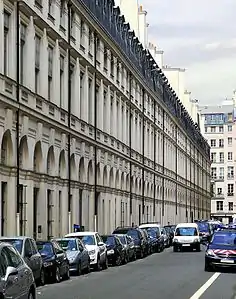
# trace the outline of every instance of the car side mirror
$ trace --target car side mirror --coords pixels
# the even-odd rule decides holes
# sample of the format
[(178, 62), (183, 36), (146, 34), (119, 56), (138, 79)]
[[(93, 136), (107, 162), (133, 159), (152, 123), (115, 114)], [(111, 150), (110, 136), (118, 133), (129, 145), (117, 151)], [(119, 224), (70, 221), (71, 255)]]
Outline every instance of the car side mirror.
[(99, 242), (98, 245), (99, 246), (104, 246), (104, 243), (103, 242)]
[(14, 267), (8, 266), (6, 270), (6, 274), (4, 280), (7, 281), (10, 276), (13, 276), (18, 274), (18, 270)]

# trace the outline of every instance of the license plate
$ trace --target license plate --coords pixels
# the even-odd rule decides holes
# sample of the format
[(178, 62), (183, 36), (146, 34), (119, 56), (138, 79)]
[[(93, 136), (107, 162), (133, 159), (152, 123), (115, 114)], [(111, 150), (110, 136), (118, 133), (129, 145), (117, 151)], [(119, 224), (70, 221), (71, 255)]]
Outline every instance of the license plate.
[(191, 246), (189, 245), (191, 244), (182, 244), (182, 246), (187, 247)]
[(234, 262), (234, 260), (226, 259), (221, 259), (221, 263), (226, 263), (233, 264)]

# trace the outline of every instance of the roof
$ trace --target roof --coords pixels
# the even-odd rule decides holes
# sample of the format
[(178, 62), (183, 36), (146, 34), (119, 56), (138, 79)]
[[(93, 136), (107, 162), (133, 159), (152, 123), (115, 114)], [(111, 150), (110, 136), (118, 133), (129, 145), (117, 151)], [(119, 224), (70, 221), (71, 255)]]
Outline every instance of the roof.
[(161, 227), (161, 225), (159, 224), (149, 223), (151, 224), (142, 224), (138, 227), (141, 228), (149, 228), (154, 227), (152, 228), (157, 227)]
[(13, 239), (24, 240), (28, 238), (29, 239), (33, 239), (31, 237), (23, 236), (18, 236), (6, 237), (2, 236), (1, 235), (0, 240), (4, 239), (2, 240), (12, 240)]
[(91, 235), (91, 236), (96, 234), (98, 232), (85, 231), (83, 232), (78, 232), (70, 233), (65, 235), (66, 239), (68, 237), (75, 237), (80, 236)]
[(198, 227), (197, 223), (179, 223), (181, 224), (177, 224), (176, 228), (181, 227)]
[(199, 107), (200, 113), (201, 115), (210, 114), (217, 114), (232, 113), (233, 111), (234, 106), (232, 105), (222, 105), (220, 106), (211, 106)]

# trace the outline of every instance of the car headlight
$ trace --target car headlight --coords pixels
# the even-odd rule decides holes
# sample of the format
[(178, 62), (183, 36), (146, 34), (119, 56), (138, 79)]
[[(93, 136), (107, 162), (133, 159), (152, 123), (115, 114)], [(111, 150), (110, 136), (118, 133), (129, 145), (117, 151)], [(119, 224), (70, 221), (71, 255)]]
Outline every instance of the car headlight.
[(216, 255), (213, 250), (209, 249), (206, 251), (206, 255), (209, 256), (216, 256)]
[(91, 255), (93, 255), (97, 252), (94, 250), (92, 250), (88, 252), (90, 256)]
[(200, 239), (196, 238), (195, 237), (194, 242), (199, 242), (199, 240)]
[(43, 263), (44, 267), (48, 267), (53, 265), (53, 263), (51, 262), (45, 262)]
[(112, 249), (110, 250), (108, 250), (107, 253), (110, 254), (114, 254), (114, 250)]
[(174, 242), (178, 242), (178, 239), (174, 238), (173, 241)]

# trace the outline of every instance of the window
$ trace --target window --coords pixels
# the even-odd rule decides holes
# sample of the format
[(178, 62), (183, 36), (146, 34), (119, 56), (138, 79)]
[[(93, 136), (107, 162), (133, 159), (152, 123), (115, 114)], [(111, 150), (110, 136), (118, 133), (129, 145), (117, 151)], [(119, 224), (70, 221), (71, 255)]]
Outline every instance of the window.
[(228, 196), (232, 196), (234, 192), (234, 184), (228, 184)]
[(53, 13), (53, 0), (48, 0), (48, 13), (51, 17)]
[(232, 161), (233, 159), (233, 153), (232, 152), (228, 152), (228, 161)]
[(48, 48), (48, 100), (50, 101), (52, 98), (52, 83), (53, 67), (53, 49), (50, 45)]
[(211, 168), (211, 175), (212, 179), (216, 179), (216, 174), (217, 172), (216, 167), (212, 167), (214, 168)]
[(80, 43), (83, 44), (84, 34), (85, 25), (83, 20), (81, 18), (80, 25)]
[(114, 57), (112, 53), (111, 56), (111, 66), (110, 64), (111, 70), (111, 75), (113, 78), (114, 74)]
[(24, 256), (27, 257), (29, 253), (33, 252), (32, 251), (31, 245), (29, 239), (27, 239), (25, 240), (24, 249)]
[(64, 29), (65, 25), (65, 0), (61, 0), (60, 13), (60, 27), (61, 25)]
[(42, 7), (42, 0), (35, 0), (35, 4), (40, 10)]
[(41, 41), (40, 37), (36, 35), (35, 38), (35, 93), (37, 94), (39, 91), (39, 82), (40, 66), (40, 49)]
[(224, 139), (219, 139), (219, 147), (224, 147)]
[(224, 152), (220, 152), (219, 155), (219, 159), (221, 163), (224, 162)]
[(9, 38), (10, 20), (10, 14), (8, 12), (4, 11), (4, 74), (7, 75), (8, 75), (8, 67), (9, 59), (8, 55), (9, 47)]
[(20, 31), (20, 84), (22, 84), (23, 86), (24, 80), (24, 67), (25, 51), (26, 34), (26, 29), (27, 27), (23, 24), (21, 22)]
[(216, 127), (211, 127), (211, 133), (215, 133), (216, 131)]
[(222, 133), (224, 132), (224, 127), (223, 126), (219, 126), (219, 132)]
[(216, 202), (217, 206), (216, 207), (217, 211), (223, 211), (223, 201), (218, 201)]
[(216, 140), (215, 139), (211, 139), (210, 142), (210, 146), (212, 147), (216, 147)]
[(60, 107), (63, 107), (64, 93), (64, 58), (61, 54), (60, 56)]
[(228, 202), (228, 209), (229, 211), (233, 211), (233, 202)]
[(232, 166), (228, 166), (227, 172), (227, 176), (229, 180), (230, 179), (234, 178), (234, 167)]
[(219, 170), (219, 179), (224, 179), (224, 167), (220, 167)]
[(108, 70), (107, 69), (108, 59), (108, 51), (105, 47), (104, 50), (104, 69)]
[(217, 188), (217, 195), (222, 195), (222, 188)]
[(228, 125), (228, 132), (232, 132), (232, 125)]
[(232, 137), (228, 137), (228, 145), (231, 146), (232, 144)]
[(212, 152), (214, 153), (211, 153), (211, 162), (215, 163), (216, 161), (216, 153)]

